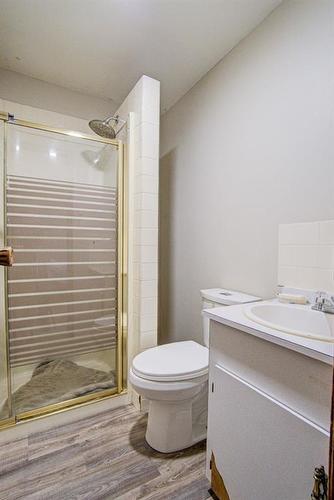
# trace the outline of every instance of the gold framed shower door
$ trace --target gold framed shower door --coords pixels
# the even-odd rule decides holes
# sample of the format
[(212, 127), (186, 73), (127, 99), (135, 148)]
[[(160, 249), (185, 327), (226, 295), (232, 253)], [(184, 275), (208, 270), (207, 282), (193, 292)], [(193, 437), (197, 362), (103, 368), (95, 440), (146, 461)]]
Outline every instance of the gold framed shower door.
[(5, 334), (7, 374), (9, 418), (0, 420), (0, 429), (7, 428), (14, 425), (20, 421), (25, 421), (64, 411), (109, 398), (113, 398), (126, 393), (126, 353), (127, 331), (127, 252), (128, 236), (127, 201), (127, 176), (124, 159), (125, 155), (125, 145), (121, 140), (104, 138), (83, 133), (49, 126), (25, 120), (17, 119), (7, 112), (0, 111), (0, 119), (4, 124), (4, 130), (3, 153), (4, 157), (0, 179), (3, 185), (1, 191), (0, 201), (3, 212), (3, 219), (1, 223), (4, 229), (4, 233), (0, 244), (6, 244), (6, 206), (5, 179), (7, 168), (7, 159), (6, 155), (7, 145), (7, 127), (12, 124), (24, 127), (87, 140), (104, 144), (113, 145), (118, 151), (117, 168), (118, 215), (117, 228), (117, 286), (117, 350), (116, 361), (117, 387), (111, 389), (101, 390), (94, 393), (63, 401), (13, 415), (11, 383), (11, 369), (9, 363), (8, 312), (7, 273), (8, 269), (4, 268), (3, 296), (0, 300), (4, 313), (0, 320)]

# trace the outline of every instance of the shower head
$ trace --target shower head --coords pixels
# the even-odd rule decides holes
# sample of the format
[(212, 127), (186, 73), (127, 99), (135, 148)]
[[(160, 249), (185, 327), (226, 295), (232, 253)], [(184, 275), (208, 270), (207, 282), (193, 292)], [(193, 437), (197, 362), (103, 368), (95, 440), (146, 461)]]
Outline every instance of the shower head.
[(113, 121), (117, 124), (118, 122), (118, 116), (114, 117), (110, 117), (105, 120), (94, 119), (90, 121), (89, 122), (89, 127), (98, 135), (102, 137), (110, 139), (114, 139), (116, 137), (116, 133), (110, 122)]

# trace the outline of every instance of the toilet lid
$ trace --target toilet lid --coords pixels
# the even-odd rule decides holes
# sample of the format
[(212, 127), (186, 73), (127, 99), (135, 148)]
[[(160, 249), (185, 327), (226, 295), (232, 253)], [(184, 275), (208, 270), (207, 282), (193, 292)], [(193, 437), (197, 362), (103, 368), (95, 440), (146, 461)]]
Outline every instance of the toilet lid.
[(132, 366), (133, 373), (138, 376), (149, 380), (160, 381), (172, 381), (185, 380), (201, 376), (207, 374), (208, 370), (208, 349), (193, 341), (184, 341), (180, 342), (171, 343), (151, 348), (141, 353), (134, 358)]

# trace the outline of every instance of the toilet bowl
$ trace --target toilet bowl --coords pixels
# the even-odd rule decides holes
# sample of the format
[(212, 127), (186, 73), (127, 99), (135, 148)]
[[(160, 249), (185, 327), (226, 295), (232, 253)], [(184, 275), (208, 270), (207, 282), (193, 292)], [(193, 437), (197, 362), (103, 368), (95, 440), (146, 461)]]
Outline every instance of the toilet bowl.
[(149, 401), (148, 422), (146, 434), (146, 440), (151, 447), (163, 453), (167, 453), (186, 448), (206, 438), (208, 370), (208, 348), (192, 341), (183, 341), (164, 345), (148, 349), (134, 358), (129, 377), (130, 382), (137, 393)]
[[(129, 380), (134, 390), (143, 398), (147, 399), (149, 403), (146, 439), (149, 445), (156, 450), (165, 453), (173, 452), (187, 448), (206, 438), (208, 388), (209, 322), (208, 318), (203, 318), (203, 335), (205, 346), (193, 341), (184, 341), (161, 345), (146, 350), (136, 356), (133, 360), (129, 375)], [(222, 289), (201, 290), (203, 304), (203, 308), (218, 307), (256, 301), (260, 298)]]

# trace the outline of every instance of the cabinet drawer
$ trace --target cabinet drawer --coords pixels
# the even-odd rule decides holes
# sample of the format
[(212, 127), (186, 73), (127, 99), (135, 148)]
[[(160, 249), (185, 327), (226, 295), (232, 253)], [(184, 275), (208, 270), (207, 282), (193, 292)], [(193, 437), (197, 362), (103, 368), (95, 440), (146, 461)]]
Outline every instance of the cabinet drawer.
[(312, 490), (314, 466), (323, 464), (327, 471), (329, 436), (328, 432), (298, 414), (260, 390), (219, 365), (213, 367), (211, 380), (214, 384), (214, 391), (209, 395), (208, 458), (214, 453), (218, 469), (223, 478), (231, 500), (289, 500), (304, 500), (310, 496)]

